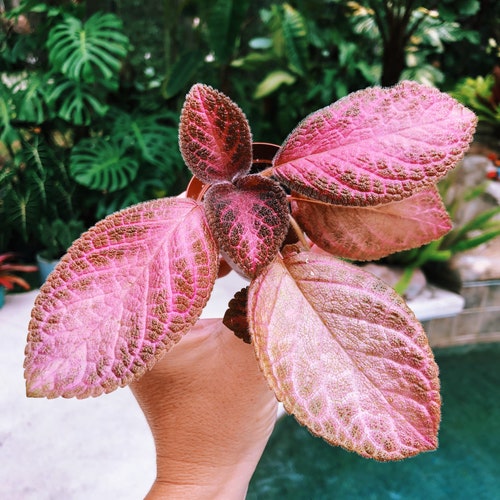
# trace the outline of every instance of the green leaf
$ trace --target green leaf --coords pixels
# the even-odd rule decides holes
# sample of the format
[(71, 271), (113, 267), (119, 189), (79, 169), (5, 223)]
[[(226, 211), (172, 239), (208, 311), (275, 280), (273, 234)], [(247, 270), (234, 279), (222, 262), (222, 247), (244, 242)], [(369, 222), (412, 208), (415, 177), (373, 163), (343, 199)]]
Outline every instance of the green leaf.
[(103, 139), (98, 138), (96, 139), (85, 139), (81, 141), (74, 147), (71, 155), (70, 172), (71, 176), (79, 183), (89, 188), (99, 190), (112, 192), (120, 189), (126, 186), (136, 177), (139, 165), (135, 159), (126, 155), (126, 151), (114, 143)]
[(299, 12), (286, 2), (283, 7), (282, 27), (287, 57), (289, 61), (291, 69), (298, 74), (302, 76), (306, 73), (307, 49), (307, 30), (305, 20)]
[(217, 0), (213, 5), (208, 16), (208, 25), (210, 46), (218, 60), (222, 63), (228, 63), (231, 59), (235, 51), (240, 33), (240, 27), (250, 3), (248, 0)]
[(89, 18), (84, 24), (78, 18), (67, 16), (64, 22), (56, 25), (49, 33), (47, 44), (49, 52), (49, 59), (56, 69), (71, 79), (88, 83), (101, 82), (112, 88), (116, 88), (118, 84), (118, 75), (123, 59), (127, 54), (129, 42), (127, 36), (123, 33), (121, 20), (113, 14), (98, 12)]
[(132, 123), (132, 129), (137, 140), (137, 143), (144, 159), (159, 168), (163, 168), (173, 158), (181, 159), (178, 150), (178, 133), (177, 128), (160, 123), (158, 117), (150, 117)]
[(57, 218), (55, 219), (44, 219), (38, 224), (41, 242), (44, 248), (41, 253), (43, 257), (49, 260), (58, 259), (64, 254), (71, 245), (86, 229), (83, 222), (75, 219), (65, 220)]
[(11, 120), (15, 114), (15, 110), (10, 89), (0, 81), (0, 141), (10, 143), (19, 138), (17, 132), (11, 125)]
[(183, 90), (187, 90), (186, 88), (190, 83), (196, 71), (203, 62), (203, 53), (200, 51), (190, 51), (183, 54), (176, 60), (164, 81), (162, 85), (162, 94), (165, 99), (169, 99), (175, 96)]
[(146, 116), (138, 115), (138, 116), (122, 113), (116, 118), (112, 129), (111, 134), (115, 143), (119, 144), (124, 148), (132, 146), (137, 149), (141, 157), (147, 162), (162, 170), (169, 170), (174, 162), (181, 164), (182, 160), (178, 147), (178, 116), (172, 113), (164, 112), (166, 113)]
[(89, 125), (95, 115), (104, 117), (109, 107), (96, 97), (90, 86), (71, 80), (63, 80), (56, 83), (48, 97), (49, 102), (57, 111), (57, 115), (66, 121), (75, 125)]
[(274, 61), (275, 57), (271, 52), (252, 52), (244, 57), (236, 59), (231, 62), (232, 67), (244, 68), (250, 71), (252, 71), (258, 68), (267, 63)]
[(267, 96), (276, 91), (282, 84), (291, 85), (296, 82), (296, 77), (290, 73), (286, 71), (282, 70), (275, 70), (268, 74), (265, 78), (257, 87), (254, 93), (254, 98), (259, 99)]
[(7, 17), (10, 18), (29, 13), (45, 13), (49, 17), (53, 17), (61, 14), (62, 9), (60, 7), (56, 7), (48, 5), (47, 2), (39, 2), (37, 1), (27, 0), (22, 2), (19, 6), (11, 10), (7, 13)]
[(500, 236), (500, 229), (486, 232), (474, 237), (469, 238), (461, 241), (452, 246), (450, 249), (453, 253), (455, 253), (466, 251), (488, 242), (497, 237)]
[(466, 235), (469, 231), (480, 230), (484, 228), (487, 222), (491, 220), (495, 216), (500, 213), (500, 207), (497, 206), (490, 209), (482, 212), (459, 228), (457, 230), (456, 237), (457, 239)]
[(10, 186), (3, 196), (2, 205), (2, 217), (4, 217), (10, 227), (14, 227), (16, 232), (21, 235), (22, 240), (27, 242), (32, 231), (36, 226), (39, 220), (41, 211), (45, 205), (44, 190), (40, 188), (40, 179), (35, 172), (29, 171), (24, 175), (22, 183), (18, 183)]
[(35, 124), (41, 124), (52, 115), (47, 103), (48, 99), (47, 79), (42, 75), (32, 73), (29, 77), (16, 83), (12, 89), (13, 96), (16, 104), (17, 119)]

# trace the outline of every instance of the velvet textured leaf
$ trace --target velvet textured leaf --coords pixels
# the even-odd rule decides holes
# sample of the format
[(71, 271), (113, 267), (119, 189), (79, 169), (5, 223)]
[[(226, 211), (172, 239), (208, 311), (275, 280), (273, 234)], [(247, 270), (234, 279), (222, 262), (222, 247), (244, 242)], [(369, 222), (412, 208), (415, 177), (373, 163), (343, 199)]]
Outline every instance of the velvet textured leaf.
[(179, 131), (179, 143), (181, 152), (186, 164), (197, 178), (208, 184), (219, 181), (230, 181), (237, 175), (247, 174), (250, 169), (252, 162), (252, 141), (250, 129), (247, 119), (241, 109), (225, 95), (209, 86), (201, 84), (196, 84), (191, 89), (186, 98), (181, 115)]
[(251, 344), (251, 338), (248, 327), (247, 314), (247, 306), (248, 286), (235, 293), (237, 294), (229, 302), (228, 307), (223, 318), (223, 324), (229, 329), (234, 332), (237, 337), (241, 339), (246, 343)]
[(393, 253), (421, 246), (439, 238), (448, 232), (453, 226), (436, 187), (431, 187), (401, 201), (372, 207), (347, 207), (314, 203), (300, 200), (292, 201), (292, 213), (312, 241), (322, 249), (336, 256), (353, 260), (377, 260)]
[(255, 349), (261, 367), (276, 396), (301, 424), (330, 443), (381, 461), (397, 460), (436, 448), (440, 414), (440, 403), (438, 369), (422, 327), (401, 297), (382, 281), (357, 267), (329, 256), (297, 251), (292, 247), (285, 247), (283, 259), (278, 258), (250, 284), (248, 300), (248, 319)]
[(58, 396), (83, 398), (109, 392), (138, 378), (179, 341), (197, 320), (209, 297), (217, 275), (218, 249), (212, 237), (201, 205), (193, 200), (172, 198), (152, 201), (137, 205), (111, 215), (82, 235), (72, 246), (41, 289), (32, 312), (26, 351), (25, 374), (28, 396), (53, 398)]
[(461, 158), (467, 149), (475, 128), (476, 118), (473, 113), (446, 94), (415, 82), (403, 82), (391, 88), (371, 88), (356, 92), (333, 104), (309, 115), (289, 136), (274, 159), (275, 176), (293, 190), (309, 197), (344, 206), (370, 206), (402, 200), (440, 180)]
[(210, 226), (220, 246), (225, 252), (229, 260), (236, 264), (247, 276), (254, 277), (267, 265), (273, 260), (286, 236), (289, 223), (289, 216), (288, 205), (285, 192), (275, 181), (256, 175), (249, 175), (237, 179), (234, 184), (226, 182), (212, 185), (205, 194), (204, 201)]

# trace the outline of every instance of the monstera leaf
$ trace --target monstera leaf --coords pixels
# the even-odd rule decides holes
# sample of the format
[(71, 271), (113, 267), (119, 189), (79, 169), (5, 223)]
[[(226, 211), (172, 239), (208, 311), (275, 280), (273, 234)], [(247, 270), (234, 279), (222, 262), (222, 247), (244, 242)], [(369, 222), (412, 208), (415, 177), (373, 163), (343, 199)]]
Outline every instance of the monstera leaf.
[(70, 173), (77, 182), (89, 188), (111, 192), (118, 190), (126, 186), (136, 177), (139, 166), (138, 162), (134, 158), (127, 156), (125, 150), (113, 142), (102, 139), (84, 139), (74, 147), (71, 156)]
[(96, 98), (95, 93), (90, 86), (76, 81), (68, 80), (57, 80), (47, 98), (51, 104), (57, 111), (57, 115), (66, 121), (78, 126), (90, 124), (95, 115), (100, 116), (104, 116), (108, 108), (100, 99)]
[(47, 105), (48, 95), (48, 90), (46, 78), (42, 75), (38, 75), (33, 72), (29, 77), (18, 82), (12, 89), (12, 94), (16, 105), (17, 119), (35, 124), (39, 124), (43, 122), (52, 115), (53, 111), (49, 110)]
[(114, 88), (118, 85), (118, 74), (123, 59), (127, 53), (129, 41), (126, 35), (122, 31), (122, 23), (114, 14), (97, 12), (84, 23), (77, 18), (69, 16), (50, 31), (48, 38), (49, 59), (55, 68), (71, 79), (91, 83), (98, 80)]
[(167, 113), (155, 115), (136, 117), (132, 115), (127, 115), (116, 122), (114, 129), (118, 135), (123, 133), (127, 130), (131, 134), (133, 142), (140, 152), (141, 156), (147, 161), (160, 169), (164, 168), (166, 164), (170, 164), (173, 159), (180, 162), (181, 158), (178, 149), (178, 131), (177, 118)]

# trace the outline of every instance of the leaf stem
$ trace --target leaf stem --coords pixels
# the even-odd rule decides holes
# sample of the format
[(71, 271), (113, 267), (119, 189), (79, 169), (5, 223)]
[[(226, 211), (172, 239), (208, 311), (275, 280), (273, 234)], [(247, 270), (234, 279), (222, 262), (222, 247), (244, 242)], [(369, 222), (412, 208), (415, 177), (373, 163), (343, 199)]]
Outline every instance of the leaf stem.
[(272, 177), (273, 174), (276, 167), (272, 166), (270, 167), (269, 167), (258, 173), (262, 176), (265, 177)]
[(332, 204), (327, 202), (310, 198), (303, 197), (301, 196), (290, 195), (287, 197), (289, 202), (290, 201), (297, 201), (309, 203), (313, 204), (317, 204), (325, 206), (332, 206)]
[(311, 248), (308, 241), (299, 225), (290, 213), (289, 217), (290, 223), (290, 224), (295, 232), (300, 242), (305, 248), (307, 251), (311, 250)]

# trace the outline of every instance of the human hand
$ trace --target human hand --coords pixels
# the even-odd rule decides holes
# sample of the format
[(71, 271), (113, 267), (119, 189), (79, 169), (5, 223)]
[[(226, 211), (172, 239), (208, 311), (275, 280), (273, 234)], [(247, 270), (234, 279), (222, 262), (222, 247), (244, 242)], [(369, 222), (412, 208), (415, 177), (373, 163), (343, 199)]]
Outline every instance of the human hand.
[(157, 460), (157, 477), (146, 499), (173, 498), (206, 499), (221, 498), (227, 500), (244, 498), (251, 478), (274, 426), (277, 410), (277, 402), (258, 366), (252, 346), (244, 343), (222, 324), (221, 319), (207, 319), (199, 321), (172, 350), (138, 381), (130, 386), (147, 419), (155, 441)]

